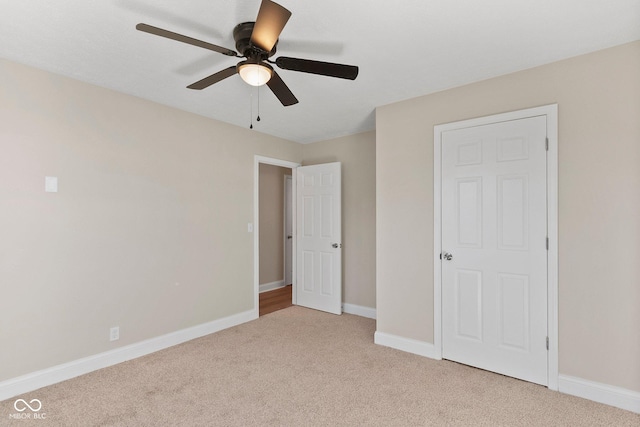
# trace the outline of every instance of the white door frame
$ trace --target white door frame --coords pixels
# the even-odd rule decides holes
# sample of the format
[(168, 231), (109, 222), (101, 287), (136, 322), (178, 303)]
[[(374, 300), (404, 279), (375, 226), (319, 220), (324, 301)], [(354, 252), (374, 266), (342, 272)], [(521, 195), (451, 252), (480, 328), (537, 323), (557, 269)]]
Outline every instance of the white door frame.
[[(284, 194), (284, 205), (283, 209), (284, 213), (283, 218), (283, 228), (284, 234), (283, 238), (284, 242), (283, 247), (283, 268), (284, 286), (286, 286), (290, 283), (286, 283), (288, 264), (287, 265), (286, 247), (288, 243), (287, 241), (291, 240), (292, 249), (291, 258), (291, 264), (293, 261), (293, 240), (294, 232), (293, 228), (294, 224), (293, 215), (294, 210), (293, 205), (294, 198), (292, 193), (294, 189), (293, 184), (293, 168), (292, 171), (292, 175), (285, 175), (283, 180)], [(289, 215), (292, 227), (291, 234), (291, 239), (288, 238), (287, 225), (287, 218)], [(287, 199), (287, 181), (291, 180), (291, 187), (289, 196), (290, 200)], [(292, 268), (291, 285), (293, 281), (293, 270)]]
[(259, 164), (266, 164), (288, 168), (292, 169), (292, 206), (293, 212), (292, 221), (294, 237), (292, 251), (293, 274), (292, 279), (293, 284), (292, 300), (293, 304), (296, 304), (295, 288), (296, 284), (295, 273), (296, 248), (295, 237), (296, 222), (295, 207), (295, 197), (296, 181), (293, 177), (293, 173), (295, 173), (295, 169), (302, 165), (299, 163), (256, 155), (254, 157), (254, 208), (253, 223), (254, 245), (254, 314), (256, 318), (259, 317)]
[(447, 131), (539, 116), (546, 116), (548, 144), (547, 161), (547, 231), (549, 242), (547, 262), (547, 281), (548, 287), (547, 314), (548, 320), (547, 324), (549, 341), (548, 360), (548, 388), (552, 390), (558, 390), (558, 151), (558, 108), (557, 104), (538, 107), (434, 126), (434, 157), (433, 161), (434, 175), (434, 257), (433, 261), (434, 273), (434, 353), (435, 359), (442, 359), (442, 264), (440, 259), (442, 234), (441, 177), (441, 153), (442, 133)]

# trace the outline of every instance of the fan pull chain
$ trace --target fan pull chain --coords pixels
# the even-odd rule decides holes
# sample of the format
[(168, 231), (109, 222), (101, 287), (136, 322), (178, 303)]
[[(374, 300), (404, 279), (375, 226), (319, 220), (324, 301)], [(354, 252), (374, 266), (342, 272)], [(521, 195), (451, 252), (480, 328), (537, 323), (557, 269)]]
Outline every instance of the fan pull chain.
[(253, 96), (253, 92), (251, 92), (250, 95), (250, 125), (249, 129), (253, 129), (253, 101), (252, 103)]
[(258, 86), (257, 89), (258, 96), (257, 97), (258, 102), (257, 105), (258, 112), (257, 115), (257, 119), (255, 119), (259, 122), (261, 120), (260, 117), (260, 86)]

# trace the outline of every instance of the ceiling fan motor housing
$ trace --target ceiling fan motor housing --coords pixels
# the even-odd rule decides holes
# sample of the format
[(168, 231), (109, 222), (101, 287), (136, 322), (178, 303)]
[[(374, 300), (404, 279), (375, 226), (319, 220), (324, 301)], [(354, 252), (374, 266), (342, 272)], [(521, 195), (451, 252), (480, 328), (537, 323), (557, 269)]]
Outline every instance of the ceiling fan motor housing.
[(233, 36), (236, 43), (236, 49), (241, 55), (251, 59), (254, 59), (259, 61), (264, 60), (276, 54), (277, 40), (270, 52), (266, 52), (251, 43), (251, 37), (255, 22), (244, 22), (236, 26), (233, 31)]

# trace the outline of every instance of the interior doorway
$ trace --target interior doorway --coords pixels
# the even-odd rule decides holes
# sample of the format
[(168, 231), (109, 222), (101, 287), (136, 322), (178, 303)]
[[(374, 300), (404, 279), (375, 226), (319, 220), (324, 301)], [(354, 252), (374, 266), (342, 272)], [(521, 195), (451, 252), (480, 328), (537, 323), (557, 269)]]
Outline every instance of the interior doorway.
[(287, 307), (295, 303), (294, 281), (292, 276), (294, 251), (293, 246), (295, 238), (292, 197), (293, 187), (292, 172), (299, 164), (282, 160), (256, 156), (254, 168), (254, 221), (253, 225), (254, 237), (254, 310), (258, 316)]
[[(281, 274), (268, 276), (261, 274), (277, 265), (284, 266), (284, 261), (265, 263), (260, 261), (268, 256), (277, 255), (284, 255), (284, 249), (266, 249), (261, 243), (266, 243), (261, 231), (284, 224), (284, 216), (279, 217), (261, 225), (261, 218), (266, 212), (266, 204), (273, 202), (273, 194), (267, 191), (261, 197), (261, 186), (260, 171), (261, 165), (270, 165), (291, 169), (292, 176), (291, 254), (292, 278), (291, 289), (292, 299), (290, 303), (335, 314), (342, 314), (342, 286), (341, 273), (342, 269), (341, 212), (341, 164), (337, 162), (304, 166), (292, 162), (258, 156), (254, 157), (254, 222), (249, 224), (248, 231), (254, 233), (254, 316), (259, 317), (261, 283), (264, 291), (278, 289), (285, 286), (283, 268)], [(283, 243), (287, 236), (283, 230), (276, 233)], [(275, 205), (283, 206), (285, 201), (276, 199)], [(280, 181), (280, 188), (284, 189), (283, 181)]]
[(291, 183), (292, 169), (276, 165), (266, 164), (259, 164), (259, 224), (258, 228), (259, 250), (259, 316), (292, 306), (291, 254), (293, 235), (291, 227), (291, 192), (287, 190), (287, 182)]

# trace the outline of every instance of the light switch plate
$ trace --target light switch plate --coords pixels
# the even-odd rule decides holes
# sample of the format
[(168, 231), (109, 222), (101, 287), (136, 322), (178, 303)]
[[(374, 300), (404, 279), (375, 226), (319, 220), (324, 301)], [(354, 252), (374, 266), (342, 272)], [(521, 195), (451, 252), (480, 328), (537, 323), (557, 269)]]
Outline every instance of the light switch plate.
[(247, 231), (250, 233), (253, 232), (253, 225), (252, 223), (248, 223), (247, 227)]
[(58, 181), (57, 177), (47, 176), (45, 178), (45, 191), (48, 192), (58, 192)]

